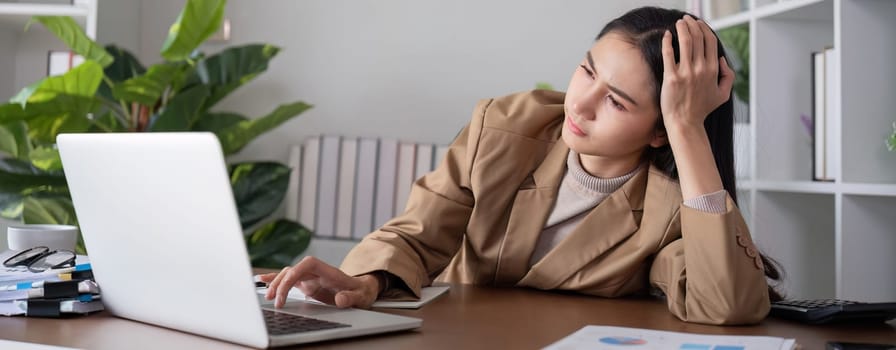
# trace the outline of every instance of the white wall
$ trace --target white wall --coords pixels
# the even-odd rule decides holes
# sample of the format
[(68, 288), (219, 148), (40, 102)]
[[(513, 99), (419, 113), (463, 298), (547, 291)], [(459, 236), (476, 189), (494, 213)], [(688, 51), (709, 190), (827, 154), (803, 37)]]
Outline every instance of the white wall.
[[(13, 96), (16, 92), (14, 84), (15, 70), (15, 56), (8, 54), (0, 54), (0, 98), (7, 99)], [(12, 48), (16, 47), (16, 43), (17, 33), (10, 30), (5, 30), (5, 28), (0, 28), (0, 47), (5, 48)]]
[[(141, 50), (140, 34), (141, 26), (140, 0), (97, 0), (97, 36), (96, 40), (103, 45), (114, 43), (116, 46), (124, 48), (136, 54)], [(173, 22), (175, 17), (169, 21)]]
[[(268, 71), (218, 105), (218, 109), (237, 111), (252, 117), (264, 115), (279, 104), (299, 100), (315, 104), (313, 109), (251, 143), (237, 158), (286, 160), (287, 145), (308, 135), (322, 133), (358, 136), (370, 135), (396, 137), (410, 141), (448, 143), (468, 120), (475, 102), (480, 99), (533, 88), (536, 82), (545, 81), (564, 91), (568, 78), (600, 29), (606, 22), (631, 8), (646, 4), (682, 8), (683, 0), (637, 1), (454, 0), (450, 1), (392, 0), (363, 1), (357, 0), (230, 0), (226, 14), (232, 21), (232, 39), (230, 43), (206, 45), (205, 52), (213, 52), (227, 46), (256, 42), (269, 42), (284, 49), (273, 61)], [(167, 31), (183, 4), (182, 0), (143, 0), (140, 9), (140, 58), (146, 62), (156, 62)]]

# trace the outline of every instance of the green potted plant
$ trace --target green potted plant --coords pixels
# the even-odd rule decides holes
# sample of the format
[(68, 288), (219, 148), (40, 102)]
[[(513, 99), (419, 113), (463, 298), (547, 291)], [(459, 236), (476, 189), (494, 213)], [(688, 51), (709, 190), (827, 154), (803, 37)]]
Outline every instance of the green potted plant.
[(734, 56), (736, 62), (732, 62), (733, 68), (735, 72), (735, 80), (732, 89), (736, 97), (745, 103), (749, 103), (750, 99), (749, 90), (749, 62), (750, 58), (749, 45), (749, 26), (745, 24), (724, 29), (718, 31), (718, 35), (723, 44), (728, 51), (729, 56)]
[[(23, 89), (7, 103), (0, 105), (0, 216), (29, 223), (77, 224), (55, 142), (58, 133), (83, 132), (209, 131), (218, 136), (226, 156), (237, 152), (255, 138), (300, 114), (312, 106), (300, 101), (280, 105), (268, 114), (257, 118), (248, 118), (237, 113), (212, 110), (216, 103), (266, 70), (269, 62), (280, 50), (270, 44), (253, 44), (228, 48), (207, 57), (195, 49), (220, 28), (226, 0), (188, 0), (169, 32), (161, 50), (162, 62), (145, 67), (130, 52), (114, 46), (102, 47), (85, 35), (83, 29), (68, 17), (35, 17), (32, 22), (39, 22), (66, 44), (72, 51), (84, 57), (86, 61), (64, 74), (45, 78)], [(277, 208), (285, 196), (290, 170), (287, 166), (274, 162), (246, 162), (229, 165), (230, 176), (253, 267), (280, 267), (288, 264), (308, 246), (311, 232), (299, 223), (287, 220), (266, 220)]]

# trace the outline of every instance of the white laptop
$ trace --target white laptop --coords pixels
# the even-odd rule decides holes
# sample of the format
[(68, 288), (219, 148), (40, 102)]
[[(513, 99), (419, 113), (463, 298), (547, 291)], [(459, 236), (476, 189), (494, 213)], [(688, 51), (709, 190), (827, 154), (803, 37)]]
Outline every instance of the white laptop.
[[(95, 277), (100, 287), (106, 309), (117, 316), (250, 346), (263, 348), (417, 328), (423, 323), (420, 319), (356, 309), (340, 309), (311, 302), (291, 301), (282, 309), (275, 309), (257, 293), (221, 147), (216, 137), (210, 133), (123, 133), (119, 134), (61, 134), (57, 141), (69, 187)], [(288, 315), (299, 315), (309, 319), (311, 330), (299, 331), (292, 324), (297, 318)], [(285, 326), (266, 326), (266, 317), (289, 323)]]

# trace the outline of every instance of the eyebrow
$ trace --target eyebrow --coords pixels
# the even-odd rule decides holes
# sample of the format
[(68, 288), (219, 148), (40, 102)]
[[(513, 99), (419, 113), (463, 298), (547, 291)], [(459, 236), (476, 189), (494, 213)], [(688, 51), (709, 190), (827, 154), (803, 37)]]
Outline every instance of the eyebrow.
[[(624, 99), (636, 106), (639, 106), (631, 97), (620, 89), (608, 83), (608, 88), (612, 91), (619, 95)], [(590, 51), (586, 51), (586, 58), (589, 65), (592, 71), (592, 72), (596, 72), (595, 66)]]

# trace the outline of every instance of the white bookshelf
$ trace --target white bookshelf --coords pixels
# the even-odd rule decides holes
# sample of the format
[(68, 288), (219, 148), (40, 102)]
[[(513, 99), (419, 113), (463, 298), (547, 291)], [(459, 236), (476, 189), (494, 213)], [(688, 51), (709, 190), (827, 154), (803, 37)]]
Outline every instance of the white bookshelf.
[[(740, 179), (740, 202), (757, 244), (769, 255), (779, 261), (785, 270), (784, 292), (791, 298), (837, 298), (867, 301), (896, 301), (896, 191), (896, 153), (887, 152), (884, 140), (896, 118), (896, 53), (896, 41), (889, 39), (896, 34), (896, 0), (751, 0), (749, 9), (737, 14), (708, 21), (717, 30), (743, 24), (749, 25), (751, 37), (750, 121), (748, 125), (749, 169), (747, 177)], [(840, 64), (834, 72), (841, 82), (833, 128), (840, 131), (829, 145), (835, 151), (830, 160), (837, 164), (834, 182), (812, 182), (812, 144), (800, 120), (800, 114), (812, 115), (810, 54), (827, 46), (836, 47)]]
[(49, 50), (64, 50), (68, 48), (39, 24), (34, 24), (25, 32), (25, 26), (34, 15), (57, 16), (70, 16), (83, 27), (88, 36), (95, 39), (97, 27), (97, 0), (76, 0), (70, 1), (54, 0), (24, 1), (0, 3), (0, 47), (4, 48), (0, 52), (0, 98), (7, 100), (21, 89), (45, 76), (47, 72), (47, 55)]

